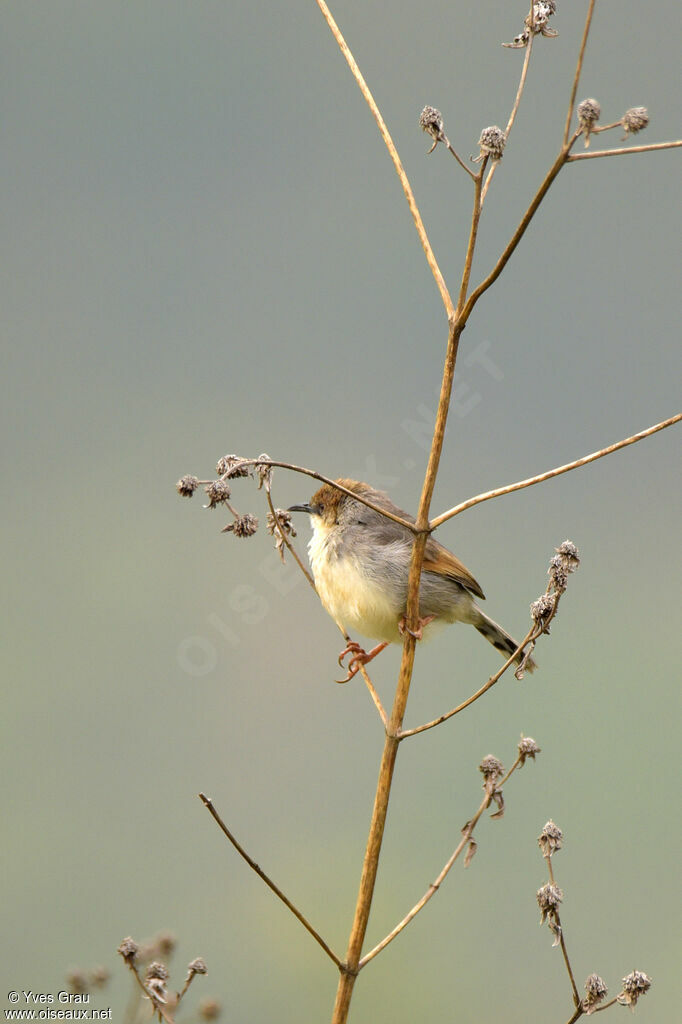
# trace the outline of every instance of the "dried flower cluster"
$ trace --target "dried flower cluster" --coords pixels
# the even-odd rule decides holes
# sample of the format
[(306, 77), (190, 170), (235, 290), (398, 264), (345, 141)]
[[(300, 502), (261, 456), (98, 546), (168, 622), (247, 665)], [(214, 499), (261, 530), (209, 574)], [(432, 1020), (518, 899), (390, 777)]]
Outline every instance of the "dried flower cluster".
[(625, 132), (624, 139), (630, 134), (635, 134), (645, 129), (649, 123), (649, 117), (647, 109), (644, 107), (629, 108), (620, 120)]
[(589, 147), (590, 141), (590, 135), (601, 115), (601, 107), (599, 102), (593, 98), (587, 98), (578, 104), (577, 111), (578, 125), (584, 134), (585, 142), (585, 148)]
[(484, 777), (483, 787), (490, 800), (496, 804), (498, 808), (497, 812), (490, 816), (494, 818), (501, 818), (504, 813), (504, 799), (499, 783), (504, 773), (504, 768), (501, 762), (493, 755), (487, 755), (479, 765), (479, 769)]
[(480, 162), (483, 158), (487, 156), (494, 161), (501, 160), (506, 142), (506, 135), (504, 131), (497, 126), (491, 126), (484, 129), (481, 133), (478, 144), (480, 149), (479, 155), (474, 162)]
[(536, 894), (537, 901), (541, 911), (541, 924), (547, 923), (555, 938), (553, 946), (559, 945), (561, 938), (561, 929), (558, 908), (563, 899), (563, 892), (555, 883), (547, 883), (539, 889)]
[(435, 149), (438, 142), (447, 142), (444, 132), (444, 122), (440, 111), (433, 107), (427, 105), (423, 109), (419, 119), (419, 124), (422, 129), (434, 139), (433, 144), (428, 152), (431, 153)]
[(562, 845), (563, 835), (562, 830), (550, 819), (545, 825), (538, 839), (538, 844), (545, 858), (552, 857), (554, 853), (561, 849)]
[(583, 1000), (581, 1005), (584, 1012), (588, 1015), (592, 1014), (599, 1003), (603, 1001), (607, 994), (608, 990), (606, 985), (601, 977), (595, 973), (589, 975), (585, 982), (584, 988), (586, 992), (586, 996)]
[(628, 1005), (633, 1009), (640, 997), (646, 994), (651, 986), (651, 979), (643, 972), (635, 970), (622, 979), (623, 983), (623, 990), (616, 1000), (623, 1005)]
[(557, 31), (549, 28), (549, 19), (556, 13), (557, 5), (553, 0), (540, 0), (540, 2), (534, 3), (532, 15), (528, 14), (524, 21), (524, 29), (515, 37), (511, 43), (502, 43), (505, 48), (525, 48), (528, 44), (531, 34), (535, 35), (539, 34), (548, 38), (554, 38), (559, 35)]
[(279, 555), (282, 562), (284, 562), (284, 550), (286, 546), (285, 537), (296, 537), (297, 534), (291, 519), (291, 514), (289, 511), (277, 508), (274, 516), (270, 511), (267, 516), (267, 529), (269, 534), (275, 537), (275, 547)]
[[(159, 1021), (173, 1024), (174, 1014), (190, 986), (195, 976), (208, 974), (206, 962), (202, 957), (195, 958), (188, 965), (186, 978), (182, 989), (178, 992), (169, 990), (170, 971), (166, 963), (156, 957), (163, 956), (168, 959), (174, 952), (177, 942), (176, 938), (171, 932), (162, 932), (152, 941), (141, 945), (129, 936), (120, 943), (117, 951), (137, 979), (140, 995), (151, 1002), (154, 1014), (158, 1016)], [(205, 1020), (214, 1020), (219, 1016), (221, 1009), (220, 1004), (215, 1000), (204, 1000), (199, 1006), (199, 1016)]]
[(523, 766), (528, 758), (535, 760), (536, 755), (540, 753), (541, 750), (532, 737), (522, 737), (517, 747), (519, 756), (519, 767), (523, 767)]

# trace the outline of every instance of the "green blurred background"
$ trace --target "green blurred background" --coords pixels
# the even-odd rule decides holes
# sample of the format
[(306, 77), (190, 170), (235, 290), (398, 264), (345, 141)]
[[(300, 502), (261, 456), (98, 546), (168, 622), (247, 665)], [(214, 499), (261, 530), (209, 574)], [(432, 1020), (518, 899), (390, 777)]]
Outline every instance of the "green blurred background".
[[(408, 509), (417, 505), (447, 336), (443, 313), (386, 152), (315, 3), (27, 1), (3, 5), (0, 81), (2, 139), (3, 478), (6, 659), (3, 725), (3, 987), (56, 993), (68, 967), (107, 963), (116, 972), (111, 991), (94, 999), (120, 1020), (129, 982), (115, 952), (120, 939), (172, 928), (180, 938), (176, 984), (188, 959), (202, 954), (211, 974), (195, 988), (222, 1000), (226, 1023), (328, 1021), (337, 977), (321, 951), (229, 847), (195, 795), (204, 789), (253, 855), (342, 953), (350, 926), (382, 742), (380, 723), (361, 682), (337, 687), (339, 634), (290, 564), (281, 569), (264, 530), (248, 544), (219, 533), (226, 517), (176, 497), (174, 483), (185, 472), (208, 477), (224, 452), (270, 456), (377, 483)], [(655, 987), (637, 1011), (648, 1024), (670, 1022), (678, 1005), (680, 831), (675, 807), (679, 725), (679, 430), (672, 429), (584, 470), (466, 513), (438, 533), (482, 581), (489, 613), (519, 637), (555, 544), (570, 536), (584, 555), (532, 678), (504, 681), (465, 715), (401, 747), (368, 941), (373, 945), (417, 900), (446, 860), (481, 795), (477, 764), (490, 751), (510, 765), (520, 733), (533, 736), (544, 752), (509, 784), (505, 819), (480, 823), (478, 854), (466, 874), (458, 865), (429, 907), (357, 982), (352, 1022), (567, 1020), (571, 1011), (566, 972), (536, 909), (535, 891), (547, 878), (535, 839), (550, 816), (565, 830), (566, 844), (554, 867), (565, 896), (562, 918), (579, 983), (596, 970), (616, 995), (622, 976), (636, 967), (652, 975)], [(433, 510), (580, 456), (675, 413), (679, 394), (679, 157), (666, 153), (574, 164), (563, 172), (506, 272), (478, 308), (463, 337), (456, 392)], [(450, 139), (468, 157), (483, 126), (506, 123), (524, 54), (499, 47), (521, 29), (525, 4), (339, 2), (333, 7), (397, 142), (443, 271), (455, 286), (471, 210), (469, 182), (442, 148), (431, 156), (417, 121), (426, 102), (442, 109)], [(597, 96), (608, 121), (635, 104), (650, 108), (650, 142), (678, 135), (679, 5), (623, 2), (598, 4), (578, 98)], [(586, 3), (560, 4), (556, 40), (539, 39), (518, 123), (486, 203), (474, 282), (488, 271), (557, 150)], [(498, 666), (496, 655), (474, 631), (457, 626), (420, 651), (406, 722), (414, 726), (463, 700)], [(309, 498), (311, 481), (279, 472), (273, 494), (280, 507)], [(390, 703), (400, 652), (392, 649), (373, 666), (376, 685)], [(234, 501), (264, 519), (263, 494), (239, 480)]]

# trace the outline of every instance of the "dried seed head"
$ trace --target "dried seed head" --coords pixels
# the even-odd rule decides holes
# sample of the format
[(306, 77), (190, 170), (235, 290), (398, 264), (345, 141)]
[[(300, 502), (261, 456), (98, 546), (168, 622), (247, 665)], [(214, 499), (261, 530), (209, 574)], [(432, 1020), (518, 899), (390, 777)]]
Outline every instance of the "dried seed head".
[(208, 973), (206, 963), (203, 958), (199, 957), (190, 962), (188, 966), (188, 971), (193, 974), (199, 974), (204, 975)]
[(580, 563), (580, 559), (578, 550), (575, 544), (571, 541), (567, 539), (558, 547), (555, 550), (562, 560), (564, 567), (568, 573), (575, 572)]
[(169, 977), (169, 971), (165, 964), (158, 961), (154, 961), (147, 966), (145, 974), (145, 979), (148, 981), (153, 979), (157, 979), (166, 982)]
[(487, 755), (482, 761), (479, 766), (479, 771), (483, 772), (485, 783), (489, 780), (497, 781), (504, 771), (502, 763), (493, 755)]
[(205, 488), (205, 492), (208, 498), (208, 503), (203, 507), (212, 509), (228, 501), (231, 495), (231, 490), (228, 483), (222, 480), (213, 480)]
[(635, 134), (647, 127), (649, 123), (649, 116), (646, 107), (636, 107), (628, 109), (621, 119), (621, 123), (625, 131), (625, 135), (631, 134)]
[(584, 130), (589, 132), (594, 125), (599, 119), (601, 115), (601, 108), (599, 102), (595, 99), (589, 98), (582, 101), (577, 108), (577, 114), (579, 126)]
[(191, 497), (194, 493), (199, 485), (199, 480), (195, 476), (185, 475), (177, 482), (176, 487), (179, 494), (184, 497)]
[(477, 160), (481, 160), (486, 155), (495, 160), (501, 160), (506, 142), (506, 135), (504, 131), (497, 126), (491, 126), (484, 129), (481, 133), (479, 140), (480, 153)]
[(547, 594), (542, 594), (535, 602), (531, 603), (530, 608), (531, 617), (536, 624), (544, 628), (547, 621), (551, 616), (555, 608), (556, 602), (555, 597)]
[(132, 963), (137, 955), (139, 948), (138, 944), (130, 937), (126, 937), (120, 944), (117, 951), (127, 963)]
[(162, 1003), (166, 1003), (167, 999), (167, 988), (164, 980), (156, 977), (145, 979), (145, 986), (154, 1002)]
[(556, 913), (557, 909), (563, 898), (562, 890), (555, 883), (547, 883), (537, 891), (536, 895), (538, 904), (541, 910), (541, 923), (544, 923), (547, 917)]
[(558, 554), (551, 558), (549, 563), (548, 574), (555, 589), (561, 595), (566, 589), (568, 573), (563, 560)]
[(269, 512), (267, 516), (267, 529), (270, 535), (275, 536), (275, 548), (279, 555), (282, 562), (284, 562), (284, 552), (285, 546), (284, 536), (297, 537), (296, 531), (291, 520), (291, 514), (287, 510), (277, 509), (275, 511), (277, 519)]
[(201, 1001), (198, 1008), (200, 1017), (206, 1021), (212, 1021), (218, 1018), (222, 1009), (221, 1004), (216, 1000), (212, 998), (206, 998)]
[(596, 1005), (604, 1000), (608, 991), (606, 985), (601, 977), (594, 973), (589, 975), (585, 982), (586, 997), (582, 1002), (582, 1008), (588, 1016), (593, 1012)]
[(110, 978), (110, 971), (104, 965), (99, 965), (90, 971), (90, 980), (92, 985), (99, 988), (105, 986), (108, 982)]
[(444, 140), (444, 122), (440, 111), (433, 107), (426, 105), (422, 111), (419, 120), (419, 124), (422, 129), (433, 138), (435, 143)]
[(269, 493), (273, 474), (273, 467), (265, 463), (270, 462), (270, 456), (266, 453), (262, 453), (253, 468), (258, 482), (258, 489), (264, 486), (266, 491)]
[(538, 844), (542, 852), (544, 858), (550, 857), (562, 847), (563, 834), (561, 829), (551, 820), (547, 822), (538, 838)]
[(249, 467), (242, 464), (244, 460), (243, 458), (234, 454), (226, 455), (220, 458), (216, 466), (216, 471), (219, 476), (224, 476), (226, 473), (230, 479), (241, 477), (247, 477), (249, 474)]
[(524, 765), (527, 758), (535, 759), (536, 755), (540, 753), (541, 750), (532, 737), (522, 737), (517, 748), (519, 753), (520, 767)]
[(628, 975), (623, 980), (623, 992), (617, 998), (618, 1002), (624, 1005), (629, 1005), (632, 1009), (636, 1005), (638, 1000), (641, 996), (645, 995), (651, 986), (651, 979), (643, 972), (635, 970)]
[(66, 976), (67, 983), (69, 987), (70, 992), (78, 994), (84, 993), (88, 991), (88, 979), (86, 973), (79, 968), (74, 968), (69, 970)]
[(257, 532), (258, 526), (258, 518), (247, 512), (246, 514), (236, 517), (233, 523), (227, 525), (221, 532), (232, 532), (236, 538), (247, 538), (252, 536)]

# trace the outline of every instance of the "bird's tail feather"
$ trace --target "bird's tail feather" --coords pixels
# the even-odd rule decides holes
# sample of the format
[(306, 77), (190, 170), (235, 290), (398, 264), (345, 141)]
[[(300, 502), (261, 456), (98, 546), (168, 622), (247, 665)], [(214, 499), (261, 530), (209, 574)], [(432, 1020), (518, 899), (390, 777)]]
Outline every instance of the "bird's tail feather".
[[(478, 606), (474, 605), (475, 613), (472, 618), (472, 623), (475, 627), (497, 650), (501, 652), (506, 660), (514, 653), (518, 645), (510, 635), (484, 613)], [(529, 658), (524, 668), (531, 674), (537, 666), (533, 659)], [(520, 664), (523, 658), (523, 651), (514, 658), (516, 664)]]

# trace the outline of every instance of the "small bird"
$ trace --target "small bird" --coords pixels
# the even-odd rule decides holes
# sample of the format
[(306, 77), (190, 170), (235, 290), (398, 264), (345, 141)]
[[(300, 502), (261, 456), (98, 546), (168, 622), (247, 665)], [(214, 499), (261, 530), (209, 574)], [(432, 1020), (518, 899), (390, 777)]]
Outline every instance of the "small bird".
[[(350, 653), (347, 681), (389, 644), (401, 642), (406, 630), (407, 585), (414, 537), (411, 531), (326, 483), (312, 497), (309, 503), (291, 506), (288, 510), (309, 513), (313, 534), (308, 547), (310, 564), (321, 603), (346, 636), (347, 646), (339, 656), (339, 664)], [(485, 599), (481, 587), (466, 567), (443, 545), (429, 536), (426, 545), (420, 587), (420, 620), (416, 638), (431, 635), (438, 626), (459, 621), (471, 624), (507, 658), (516, 651), (517, 645), (510, 635), (484, 613), (474, 601), (474, 597)], [(336, 483), (380, 507), (413, 523), (414, 518), (393, 504), (387, 495), (362, 482), (341, 478)], [(381, 642), (368, 653), (356, 642), (350, 640), (349, 631), (355, 631)], [(531, 673), (537, 665), (530, 657), (524, 666)], [(519, 665), (524, 655), (519, 652), (514, 661)]]

